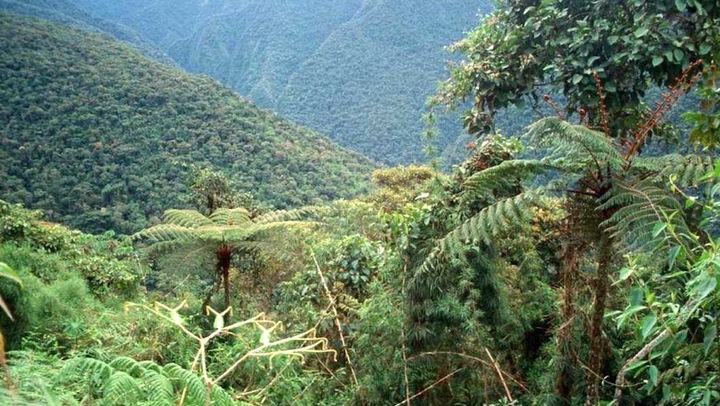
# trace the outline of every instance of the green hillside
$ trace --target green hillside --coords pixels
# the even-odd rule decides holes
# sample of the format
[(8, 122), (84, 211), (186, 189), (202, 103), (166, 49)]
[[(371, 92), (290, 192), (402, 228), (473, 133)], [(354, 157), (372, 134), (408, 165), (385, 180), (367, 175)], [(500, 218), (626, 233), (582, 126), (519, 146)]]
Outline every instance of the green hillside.
[(147, 219), (166, 208), (183, 204), (185, 174), (179, 163), (203, 164), (222, 170), (232, 177), (239, 189), (250, 193), (265, 204), (282, 207), (350, 196), (365, 190), (372, 162), (338, 147), (316, 133), (293, 124), (270, 112), (264, 111), (208, 77), (191, 75), (150, 60), (134, 50), (104, 37), (33, 19), (0, 13), (0, 194), (3, 199), (46, 210), (50, 218), (86, 230), (112, 229), (126, 233), (147, 225)]
[[(182, 67), (192, 72), (207, 74), (231, 87), (263, 107), (272, 109), (306, 126), (320, 131), (345, 146), (383, 162), (394, 164), (424, 160), (422, 135), (426, 99), (434, 92), (437, 83), (445, 78), (444, 62), (452, 56), (442, 48), (459, 39), (478, 22), (478, 16), (491, 10), (493, 1), (454, 0), (438, 2), (403, 0), (351, 0), (336, 2), (317, 0), (288, 1), (270, 0), (131, 0), (119, 2), (112, 0), (73, 0), (79, 5), (107, 19), (132, 28), (164, 50)], [(453, 143), (462, 128), (454, 117), (439, 124), (442, 132), (436, 142), (440, 150)]]
[(67, 25), (91, 31), (102, 32), (112, 35), (116, 39), (137, 48), (147, 55), (164, 63), (173, 63), (167, 54), (137, 32), (125, 26), (108, 21), (97, 16), (82, 7), (77, 5), (71, 0), (0, 0), (0, 11), (6, 11), (11, 13), (37, 17), (61, 23)]

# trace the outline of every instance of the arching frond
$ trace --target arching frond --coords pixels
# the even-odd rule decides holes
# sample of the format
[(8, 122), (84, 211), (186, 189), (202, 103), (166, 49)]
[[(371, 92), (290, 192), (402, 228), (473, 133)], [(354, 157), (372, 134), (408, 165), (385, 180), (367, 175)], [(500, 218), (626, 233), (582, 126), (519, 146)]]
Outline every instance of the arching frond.
[(512, 197), (500, 200), (484, 209), (466, 221), (440, 241), (441, 250), (445, 252), (450, 240), (481, 241), (487, 244), (491, 244), (495, 237), (503, 233), (507, 233), (513, 229), (527, 223), (532, 217), (531, 208), (542, 204), (537, 190), (531, 190)]
[(164, 219), (167, 224), (172, 224), (182, 226), (188, 228), (194, 228), (212, 224), (212, 220), (199, 212), (194, 210), (169, 209), (164, 212)]
[(324, 211), (328, 211), (329, 207), (319, 206), (307, 206), (296, 209), (288, 210), (278, 210), (269, 212), (259, 216), (253, 220), (254, 222), (259, 224), (286, 221), (298, 221), (319, 213)]
[(599, 209), (614, 211), (609, 219), (599, 225), (605, 227), (612, 232), (613, 238), (622, 241), (629, 250), (648, 246), (655, 245), (670, 236), (657, 225), (668, 222), (673, 229), (674, 238), (682, 239), (676, 242), (689, 242), (692, 238), (692, 234), (682, 215), (678, 215), (683, 207), (676, 197), (665, 189), (659, 186), (651, 178), (635, 184), (627, 184), (618, 182), (608, 193)]
[(211, 397), (212, 405), (217, 406), (235, 406), (235, 403), (230, 395), (219, 385), (214, 385), (211, 392)]
[[(162, 367), (151, 361), (139, 361), (126, 357), (119, 357), (108, 363), (99, 360), (88, 358), (77, 358), (68, 362), (63, 372), (68, 376), (78, 374), (98, 385), (102, 394), (103, 404), (122, 405), (138, 403), (156, 405), (166, 405), (177, 404), (184, 392), (183, 404), (192, 405), (204, 405), (206, 401), (206, 387), (199, 376), (175, 364), (168, 364)], [(210, 397), (212, 405), (234, 405), (233, 400), (223, 388), (217, 385), (212, 388)]]
[(160, 224), (141, 231), (133, 235), (133, 239), (138, 239), (147, 238), (153, 242), (176, 241), (185, 241), (194, 239), (197, 235), (195, 229), (173, 224)]
[(469, 242), (481, 242), (490, 245), (496, 237), (509, 232), (520, 227), (532, 218), (531, 208), (544, 205), (541, 200), (542, 190), (537, 189), (525, 192), (518, 195), (497, 201), (496, 203), (486, 207), (437, 242), (434, 248), (419, 267), (417, 273), (421, 274), (432, 270), (440, 256), (451, 257), (461, 254)]
[(162, 370), (158, 365), (153, 363), (151, 367), (146, 368), (143, 376), (143, 380), (147, 388), (148, 398), (153, 404), (162, 405), (172, 404), (174, 396), (173, 386), (170, 380), (162, 374)]
[(220, 226), (241, 226), (250, 222), (250, 214), (248, 210), (241, 207), (231, 209), (225, 208), (220, 208), (213, 212), (210, 216), (213, 225)]
[(103, 382), (103, 397), (112, 404), (119, 405), (126, 405), (134, 402), (141, 390), (137, 381), (129, 374), (123, 371), (115, 371), (110, 377)]
[(141, 377), (145, 372), (145, 368), (139, 363), (133, 359), (128, 357), (121, 356), (114, 359), (109, 363), (110, 367), (117, 371), (123, 371), (134, 377)]
[(484, 196), (491, 195), (493, 191), (501, 190), (511, 186), (530, 175), (540, 173), (554, 167), (543, 160), (527, 160), (517, 159), (504, 161), (499, 164), (473, 174), (464, 183), (464, 188), (466, 192), (474, 196)]
[(285, 229), (308, 229), (316, 227), (322, 224), (322, 223), (311, 221), (276, 221), (278, 222), (273, 222), (254, 224), (246, 230), (247, 232), (245, 238), (261, 239), (267, 237), (272, 233)]
[(66, 363), (63, 369), (63, 375), (66, 376), (76, 374), (82, 376), (86, 376), (93, 377), (100, 380), (104, 380), (110, 377), (114, 371), (114, 369), (106, 363), (100, 360), (81, 357), (83, 358), (74, 358)]
[(205, 386), (200, 377), (174, 363), (169, 363), (163, 367), (163, 371), (166, 376), (170, 377), (177, 392), (181, 393), (187, 389), (187, 404), (204, 404), (205, 400)]
[(525, 136), (533, 144), (539, 147), (548, 149), (549, 153), (545, 160), (566, 168), (583, 169), (590, 165), (596, 169), (619, 168), (624, 163), (624, 159), (611, 140), (601, 132), (592, 130), (582, 125), (575, 125), (554, 117), (539, 120), (530, 126)]
[(687, 187), (698, 186), (703, 183), (706, 175), (713, 170), (714, 164), (712, 156), (692, 154), (694, 155), (669, 154), (656, 157), (642, 157), (636, 158), (633, 162), (633, 169), (642, 173), (648, 173), (652, 174), (660, 180), (666, 181), (672, 176), (676, 183), (679, 187)]

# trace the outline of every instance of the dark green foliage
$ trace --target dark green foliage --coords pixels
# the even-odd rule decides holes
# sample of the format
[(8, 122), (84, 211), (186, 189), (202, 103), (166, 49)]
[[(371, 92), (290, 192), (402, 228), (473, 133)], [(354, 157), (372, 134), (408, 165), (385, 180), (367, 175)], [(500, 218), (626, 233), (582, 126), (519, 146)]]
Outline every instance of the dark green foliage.
[(471, 133), (491, 131), (493, 115), (500, 109), (510, 105), (520, 105), (529, 100), (537, 104), (542, 103), (543, 93), (549, 90), (562, 94), (564, 100), (558, 107), (568, 113), (577, 113), (597, 127), (601, 126), (601, 110), (599, 93), (593, 72), (601, 82), (611, 133), (615, 136), (625, 136), (629, 128), (639, 123), (643, 114), (642, 99), (653, 85), (672, 86), (685, 68), (702, 58), (707, 67), (718, 55), (717, 39), (720, 15), (720, 4), (714, 0), (703, 1), (667, 0), (649, 2), (607, 0), (592, 2), (570, 0), (543, 2), (512, 0), (505, 3), (464, 39), (452, 48), (462, 53), (466, 60), (452, 69), (452, 78), (441, 89), (436, 102), (456, 105), (472, 97), (474, 106), (466, 113), (465, 124)]
[[(102, 404), (113, 405), (141, 404), (160, 405), (174, 404), (183, 398), (185, 405), (206, 405), (206, 387), (201, 378), (195, 374), (175, 364), (171, 363), (161, 366), (151, 361), (138, 361), (125, 357), (118, 357), (107, 363), (100, 360), (89, 358), (75, 358), (68, 362), (63, 369), (63, 373), (70, 376), (78, 376), (90, 382), (88, 394), (92, 399), (102, 399)], [(236, 404), (231, 397), (219, 386), (214, 386), (211, 392), (209, 401), (214, 405), (225, 406)]]
[(55, 333), (54, 342), (43, 344), (50, 350), (63, 352), (76, 345), (81, 339), (86, 338), (86, 326), (78, 311), (92, 312), (100, 309), (97, 298), (109, 299), (117, 295), (128, 297), (137, 293), (139, 285), (146, 272), (128, 239), (116, 240), (111, 233), (101, 236), (93, 236), (70, 230), (58, 225), (41, 221), (39, 213), (0, 201), (0, 258), (18, 271), (24, 284), (22, 288), (7, 283), (0, 286), (15, 318), (12, 322), (4, 316), (0, 316), (9, 347), (17, 347), (23, 335), (28, 333), (45, 338), (45, 334)]
[(137, 48), (148, 56), (165, 63), (172, 63), (171, 59), (153, 43), (126, 26), (111, 22), (98, 17), (88, 10), (83, 8), (72, 0), (0, 0), (0, 9), (11, 13), (37, 17), (57, 22), (74, 27), (96, 32), (102, 32), (110, 35), (118, 40)]
[[(319, 0), (286, 1), (268, 0), (212, 0), (205, 2), (190, 0), (123, 0), (75, 0), (76, 4), (108, 20), (133, 29), (168, 53), (176, 63), (191, 72), (204, 73), (222, 82), (265, 108), (270, 108), (299, 123), (322, 132), (345, 147), (358, 151), (378, 161), (394, 164), (424, 161), (420, 136), (423, 126), (421, 119), (426, 100), (443, 76), (444, 61), (450, 57), (442, 49), (476, 24), (477, 15), (491, 11), (493, 1), (456, 0), (439, 2), (427, 1), (385, 0), (328, 2)], [(454, 118), (441, 122), (442, 133), (436, 143), (442, 150), (460, 134), (460, 126)]]
[[(27, 210), (17, 205), (13, 205), (0, 200), (0, 241), (7, 249), (8, 262), (17, 263), (16, 269), (25, 269), (45, 282), (52, 282), (63, 277), (63, 271), (71, 270), (83, 276), (96, 293), (110, 292), (114, 293), (133, 294), (146, 271), (140, 263), (129, 238), (116, 239), (112, 231), (100, 236), (95, 236), (68, 229), (63, 226), (43, 221), (40, 212)], [(16, 253), (14, 247), (21, 247), (26, 252)]]
[(252, 193), (260, 203), (282, 207), (353, 195), (366, 190), (366, 175), (373, 166), (367, 160), (341, 149), (316, 134), (292, 124), (271, 113), (263, 111), (206, 77), (192, 76), (148, 60), (136, 52), (102, 37), (22, 17), (3, 14), (0, 19), (0, 175), (3, 179), (0, 191), (7, 200), (46, 210), (49, 218), (89, 231), (97, 232), (112, 229), (119, 233), (129, 233), (148, 225), (148, 218), (159, 215), (166, 207), (181, 206), (186, 192), (183, 169), (176, 162), (194, 163), (221, 169), (232, 177), (235, 188)]

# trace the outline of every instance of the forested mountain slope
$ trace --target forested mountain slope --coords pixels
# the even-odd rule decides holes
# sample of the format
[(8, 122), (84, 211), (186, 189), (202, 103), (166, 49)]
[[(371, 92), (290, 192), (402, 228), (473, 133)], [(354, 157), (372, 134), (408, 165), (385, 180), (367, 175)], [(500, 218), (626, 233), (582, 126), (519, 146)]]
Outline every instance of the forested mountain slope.
[[(340, 2), (321, 0), (284, 1), (276, 0), (72, 0), (77, 4), (107, 19), (132, 28), (166, 51), (181, 66), (190, 71), (208, 74), (250, 98), (261, 106), (272, 109), (302, 124), (321, 131), (346, 146), (387, 163), (409, 162), (423, 159), (421, 136), (426, 98), (434, 92), (437, 82), (445, 78), (444, 61), (451, 57), (442, 48), (458, 39), (477, 23), (477, 15), (487, 13), (492, 7), (490, 1), (453, 0), (440, 2), (412, 0), (348, 0)], [(436, 140), (441, 149), (452, 142), (461, 131), (455, 120), (441, 125), (441, 136)]]
[(70, 0), (0, 0), (0, 9), (8, 12), (42, 18), (91, 31), (104, 32), (123, 42), (131, 45), (139, 49), (149, 56), (165, 63), (172, 63), (172, 59), (167, 56), (167, 54), (137, 32), (125, 26), (108, 21), (97, 16), (82, 7), (75, 4)]
[(182, 206), (185, 189), (182, 179), (185, 174), (178, 162), (208, 165), (226, 172), (241, 190), (251, 193), (261, 202), (278, 207), (310, 203), (320, 199), (336, 199), (364, 191), (372, 164), (369, 160), (341, 148), (316, 133), (293, 124), (271, 112), (264, 111), (208, 77), (191, 75), (150, 60), (131, 48), (101, 36), (34, 19), (8, 14), (0, 14), (0, 180), (0, 195), (7, 200), (46, 210), (52, 219), (87, 230), (111, 229), (127, 233), (147, 225), (147, 219), (168, 207)]

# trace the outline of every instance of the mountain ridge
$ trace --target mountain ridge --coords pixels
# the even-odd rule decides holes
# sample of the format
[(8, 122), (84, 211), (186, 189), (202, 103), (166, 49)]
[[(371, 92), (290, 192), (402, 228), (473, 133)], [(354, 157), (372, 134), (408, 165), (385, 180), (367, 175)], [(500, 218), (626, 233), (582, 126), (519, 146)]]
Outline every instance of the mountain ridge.
[[(175, 1), (163, 0), (111, 2), (107, 0), (72, 0), (77, 4), (99, 14), (104, 18), (129, 26), (142, 34), (170, 55), (179, 65), (191, 72), (208, 74), (248, 97), (262, 107), (269, 108), (302, 124), (326, 134), (342, 145), (388, 164), (425, 162), (422, 115), (426, 110), (425, 99), (434, 93), (438, 81), (445, 79), (444, 62), (454, 57), (444, 51), (443, 47), (457, 40), (477, 23), (477, 15), (493, 9), (488, 1), (451, 0), (443, 2), (367, 0), (332, 2), (321, 0), (304, 0), (290, 3), (276, 0), (181, 0)], [(462, 130), (455, 115), (439, 124), (440, 136), (433, 142), (441, 151), (453, 143)], [(357, 37), (359, 31), (371, 37)]]
[[(353, 196), (366, 190), (373, 163), (366, 158), (342, 148), (316, 133), (283, 119), (275, 113), (260, 109), (239, 95), (208, 76), (192, 75), (148, 59), (135, 50), (106, 37), (34, 18), (0, 12), (0, 174), (3, 178), (0, 193), (8, 200), (48, 211), (50, 219), (89, 231), (112, 229), (127, 233), (145, 226), (167, 207), (184, 205), (183, 171), (176, 163), (200, 164), (223, 170), (240, 189), (252, 193), (262, 203), (279, 208)], [(77, 202), (72, 195), (86, 196)]]

